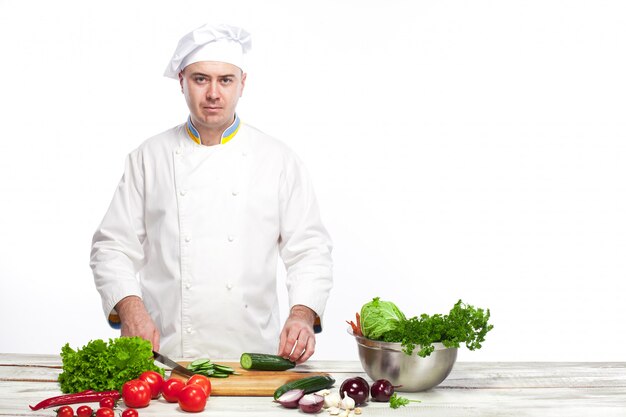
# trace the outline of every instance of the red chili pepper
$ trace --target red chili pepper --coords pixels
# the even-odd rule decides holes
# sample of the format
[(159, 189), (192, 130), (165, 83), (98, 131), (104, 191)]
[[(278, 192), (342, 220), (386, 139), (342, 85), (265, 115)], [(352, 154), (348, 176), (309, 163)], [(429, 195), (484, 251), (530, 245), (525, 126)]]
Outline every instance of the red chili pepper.
[(117, 400), (121, 397), (119, 391), (115, 390), (99, 392), (96, 392), (92, 390), (87, 390), (78, 393), (62, 395), (46, 399), (42, 401), (35, 406), (28, 406), (34, 411), (44, 408), (48, 408), (56, 406), (86, 402), (98, 402), (103, 398), (110, 397), (115, 399), (113, 400)]

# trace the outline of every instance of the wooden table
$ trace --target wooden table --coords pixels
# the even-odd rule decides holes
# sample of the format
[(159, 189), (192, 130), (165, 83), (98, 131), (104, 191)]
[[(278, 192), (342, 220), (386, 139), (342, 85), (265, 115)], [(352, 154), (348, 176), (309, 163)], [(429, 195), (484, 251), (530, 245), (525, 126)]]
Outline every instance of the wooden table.
[[(422, 401), (394, 410), (386, 403), (371, 402), (363, 408), (363, 417), (386, 416), (517, 416), (536, 416), (597, 417), (626, 416), (626, 363), (526, 363), (459, 362), (445, 381), (435, 389), (419, 393), (400, 393), (405, 397)], [(42, 399), (61, 394), (56, 379), (61, 370), (61, 362), (58, 355), (0, 354), (0, 416), (55, 416), (52, 410), (29, 411), (28, 404), (34, 405)], [(204, 412), (195, 415), (202, 416), (303, 416), (299, 411), (284, 409), (267, 397), (211, 397)], [(328, 372), (337, 380), (336, 388), (346, 378), (359, 375), (367, 378), (358, 362), (332, 361), (311, 361), (302, 367)], [(152, 401), (149, 407), (140, 410), (140, 417), (182, 415), (194, 415), (182, 412), (177, 406), (161, 400)], [(329, 416), (325, 410), (318, 416)]]

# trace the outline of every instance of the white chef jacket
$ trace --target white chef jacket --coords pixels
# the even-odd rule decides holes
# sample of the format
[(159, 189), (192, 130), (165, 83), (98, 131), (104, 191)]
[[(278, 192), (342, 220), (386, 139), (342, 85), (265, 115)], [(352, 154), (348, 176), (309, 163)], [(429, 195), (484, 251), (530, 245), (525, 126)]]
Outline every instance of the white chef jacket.
[(286, 268), (286, 280), (290, 306), (301, 304), (312, 308), (321, 319), (332, 284), (331, 240), (320, 219), (320, 213), (309, 177), (300, 160), (285, 144), (241, 122), (234, 137), (228, 143), (212, 146), (200, 145), (191, 140), (184, 124), (150, 138), (128, 156), (124, 173), (108, 210), (93, 239), (91, 265), (105, 314), (109, 316), (117, 302), (129, 295), (140, 296), (161, 334), (161, 352), (176, 357), (238, 358), (241, 353), (249, 351), (272, 353), (277, 351), (280, 326), (276, 281), (277, 255), (281, 256)]

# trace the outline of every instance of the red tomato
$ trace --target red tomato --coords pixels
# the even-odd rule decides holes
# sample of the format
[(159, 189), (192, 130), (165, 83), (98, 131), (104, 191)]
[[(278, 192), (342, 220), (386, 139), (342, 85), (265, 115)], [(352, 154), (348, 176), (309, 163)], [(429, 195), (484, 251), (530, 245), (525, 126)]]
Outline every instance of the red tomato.
[(207, 377), (203, 375), (195, 374), (187, 381), (186, 385), (193, 385), (191, 384), (199, 385), (204, 390), (207, 395), (207, 397), (209, 397), (211, 392), (211, 383), (208, 377)]
[(139, 379), (135, 379), (126, 382), (122, 387), (122, 397), (126, 407), (137, 408), (147, 407), (150, 402), (151, 398), (151, 393), (150, 386), (146, 382)]
[(152, 394), (150, 398), (154, 399), (158, 398), (161, 393), (164, 381), (162, 375), (155, 371), (144, 371), (138, 378), (148, 383)]
[(57, 417), (73, 417), (74, 413), (72, 408), (69, 406), (61, 406), (57, 411)]
[(185, 382), (178, 378), (170, 378), (165, 381), (163, 386), (162, 393), (166, 401), (171, 402), (177, 402), (179, 394), (185, 386)]
[(121, 415), (123, 417), (138, 417), (139, 414), (137, 410), (131, 408), (127, 408), (129, 409), (124, 410)]
[(204, 390), (201, 386), (195, 384), (184, 386), (179, 395), (178, 402), (180, 407), (183, 411), (192, 412), (199, 412), (204, 410), (208, 398)]
[(115, 408), (116, 404), (116, 400), (114, 398), (110, 397), (103, 397), (99, 402), (99, 406), (103, 408)]
[(96, 417), (115, 417), (115, 414), (112, 408), (104, 407), (100, 407), (96, 412)]
[(93, 411), (91, 407), (86, 405), (84, 405), (77, 408), (76, 413), (77, 417), (91, 417)]

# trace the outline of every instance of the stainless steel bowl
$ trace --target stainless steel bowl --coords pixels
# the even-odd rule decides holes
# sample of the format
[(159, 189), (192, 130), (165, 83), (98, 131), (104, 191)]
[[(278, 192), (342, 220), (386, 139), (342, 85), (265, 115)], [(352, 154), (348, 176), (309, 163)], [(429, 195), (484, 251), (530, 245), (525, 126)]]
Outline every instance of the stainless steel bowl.
[[(457, 348), (446, 348), (442, 343), (433, 343), (435, 350), (427, 357), (423, 358), (417, 355), (419, 348), (418, 346), (411, 355), (404, 354), (400, 343), (391, 343), (371, 340), (363, 337), (353, 335), (357, 342), (360, 361), (366, 373), (372, 380), (387, 379), (395, 386), (399, 386), (395, 391), (414, 392), (427, 390), (438, 385), (450, 374), (457, 357)], [(350, 329), (348, 333), (352, 334)]]

